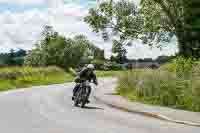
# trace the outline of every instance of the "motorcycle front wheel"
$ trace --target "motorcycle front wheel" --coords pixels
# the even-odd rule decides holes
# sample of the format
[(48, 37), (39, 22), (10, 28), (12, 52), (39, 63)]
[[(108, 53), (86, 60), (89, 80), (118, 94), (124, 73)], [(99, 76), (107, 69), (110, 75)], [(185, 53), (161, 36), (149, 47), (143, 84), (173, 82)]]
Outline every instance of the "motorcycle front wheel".
[(76, 106), (77, 107), (79, 103), (78, 100), (75, 100), (74, 102), (74, 106)]
[(82, 101), (81, 106), (81, 108), (84, 108), (86, 103), (85, 101)]

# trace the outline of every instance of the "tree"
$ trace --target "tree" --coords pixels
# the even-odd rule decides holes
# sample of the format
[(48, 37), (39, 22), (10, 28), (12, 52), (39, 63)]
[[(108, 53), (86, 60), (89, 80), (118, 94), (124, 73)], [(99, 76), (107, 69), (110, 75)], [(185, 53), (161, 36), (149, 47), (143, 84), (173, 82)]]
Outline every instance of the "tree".
[(117, 56), (112, 56), (112, 60), (114, 60), (118, 63), (125, 63), (123, 62), (127, 61), (126, 53), (127, 53), (126, 49), (124, 48), (123, 43), (116, 40), (113, 40), (113, 42), (112, 53), (116, 55)]
[(16, 57), (22, 57), (26, 56), (26, 50), (22, 49), (17, 50), (14, 54), (15, 56)]
[[(119, 37), (121, 42), (123, 42), (123, 44), (128, 45), (130, 44), (128, 40), (130, 40), (134, 38), (137, 38), (139, 33), (141, 33), (142, 27), (142, 17), (138, 14), (138, 10), (136, 5), (133, 2), (122, 0), (118, 2), (113, 2), (113, 0), (111, 0), (106, 2), (102, 2), (97, 8), (93, 8), (89, 9), (89, 15), (84, 18), (84, 21), (89, 24), (92, 28), (94, 32), (101, 32), (103, 36), (103, 38), (110, 38), (105, 36), (113, 35)], [(107, 34), (111, 31), (112, 31), (111, 34)]]
[(144, 24), (144, 29), (149, 32), (153, 31), (152, 35), (150, 35), (154, 37), (149, 39), (152, 41), (158, 36), (164, 39), (166, 39), (166, 34), (168, 33), (170, 38), (174, 35), (177, 37), (178, 41), (179, 50), (179, 54), (186, 57), (191, 57), (199, 58), (200, 56), (200, 41), (198, 36), (200, 35), (199, 28), (200, 30), (199, 23), (200, 19), (199, 18), (200, 12), (199, 8), (200, 4), (200, 1), (196, 0), (146, 0), (142, 0), (141, 3), (142, 9), (141, 7), (141, 12), (144, 18), (145, 26)]
[(82, 63), (86, 63), (90, 62), (91, 59), (88, 57), (93, 56), (94, 56), (94, 49), (97, 49), (86, 37), (82, 35), (78, 35), (73, 38), (67, 38), (60, 35), (56, 32), (52, 30), (54, 29), (48, 28), (48, 31), (46, 27), (45, 26), (43, 34), (44, 38), (37, 44), (36, 43), (36, 48), (30, 51), (30, 52), (26, 57), (25, 64), (27, 65), (40, 66), (48, 66), (55, 65), (63, 68), (67, 70), (70, 67), (75, 67)]
[(8, 55), (8, 59), (6, 63), (7, 64), (10, 66), (16, 65), (16, 63), (14, 59), (15, 57), (15, 50), (14, 49), (10, 49), (10, 53)]
[(89, 11), (89, 15), (84, 18), (85, 22), (89, 24), (95, 32), (108, 32), (112, 31), (112, 35), (119, 36), (120, 40), (123, 41), (135, 39), (142, 39), (144, 43), (146, 43), (152, 46), (162, 47), (162, 42), (169, 42), (174, 35), (178, 41), (179, 50), (179, 54), (186, 57), (191, 57), (200, 58), (200, 40), (199, 38), (200, 34), (199, 30), (200, 28), (199, 24), (200, 20), (198, 16), (200, 15), (200, 11), (198, 7), (200, 6), (200, 1), (196, 0), (142, 0), (139, 9), (135, 5), (134, 3), (126, 0), (121, 0), (117, 2), (111, 0), (106, 2), (102, 2), (99, 6), (95, 8), (91, 8)]

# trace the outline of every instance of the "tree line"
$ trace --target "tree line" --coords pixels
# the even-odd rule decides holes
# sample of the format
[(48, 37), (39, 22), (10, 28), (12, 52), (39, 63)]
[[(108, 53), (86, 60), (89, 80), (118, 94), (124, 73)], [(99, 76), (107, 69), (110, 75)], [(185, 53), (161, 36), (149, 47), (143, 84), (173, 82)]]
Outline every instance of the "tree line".
[(9, 53), (1, 53), (0, 56), (0, 66), (23, 66), (21, 65), (39, 67), (44, 66), (42, 67), (51, 66), (57, 66), (67, 70), (71, 67), (77, 67), (85, 65), (83, 64), (93, 63), (100, 69), (101, 67), (104, 63), (104, 50), (101, 49), (97, 47), (91, 42), (88, 40), (86, 36), (82, 35), (77, 35), (72, 38), (61, 36), (58, 32), (54, 31), (53, 27), (46, 25), (48, 26), (45, 26), (40, 40), (38, 40), (33, 49), (28, 51), (22, 50), (24, 49), (15, 50), (11, 49)]
[(22, 49), (17, 50), (11, 49), (10, 52), (6, 53), (1, 53), (0, 56), (0, 66), (14, 66), (19, 65), (17, 66), (23, 65), (24, 61), (24, 57), (26, 56), (27, 52), (26, 50)]
[(77, 35), (72, 38), (67, 38), (58, 34), (58, 32), (54, 31), (52, 27), (50, 26), (45, 26), (42, 35), (42, 39), (36, 44), (34, 49), (31, 50), (28, 54), (25, 59), (25, 65), (38, 66), (50, 66), (55, 65), (62, 68), (66, 70), (70, 68), (71, 67), (76, 67), (93, 62), (103, 62), (104, 58), (104, 51), (97, 47), (88, 40), (86, 36), (82, 35)]

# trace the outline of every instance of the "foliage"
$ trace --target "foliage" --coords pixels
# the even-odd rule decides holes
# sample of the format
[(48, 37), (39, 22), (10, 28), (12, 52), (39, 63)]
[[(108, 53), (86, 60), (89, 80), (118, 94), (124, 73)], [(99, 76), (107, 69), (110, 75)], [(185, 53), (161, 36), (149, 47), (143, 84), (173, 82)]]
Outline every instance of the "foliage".
[(175, 59), (171, 61), (171, 63), (164, 65), (161, 69), (165, 70), (163, 69), (165, 69), (170, 72), (179, 73), (179, 72), (183, 73), (186, 72), (190, 72), (192, 70), (194, 62), (191, 58), (187, 59), (186, 59), (182, 57), (179, 57), (175, 58)]
[(160, 37), (162, 38), (161, 40), (168, 40), (174, 35), (177, 37), (179, 45), (179, 52), (182, 56), (189, 57), (199, 58), (200, 56), (200, 41), (198, 36), (200, 35), (199, 31), (200, 27), (199, 26), (198, 27), (200, 10), (197, 8), (200, 4), (200, 2), (196, 0), (175, 0), (177, 1), (171, 0), (142, 0), (141, 3), (142, 8), (141, 9), (141, 13), (144, 18), (144, 29), (148, 32), (152, 32), (147, 36), (151, 39), (147, 39), (147, 41), (154, 41), (157, 37), (158, 42), (160, 41)]
[(101, 32), (99, 31), (105, 32), (109, 32), (107, 31), (112, 30), (113, 35), (120, 35), (120, 39), (123, 40), (130, 38), (136, 37), (137, 35), (141, 30), (141, 23), (139, 23), (141, 19), (137, 12), (138, 12), (137, 8), (134, 3), (128, 1), (122, 0), (118, 2), (114, 2), (111, 0), (109, 1), (103, 2), (96, 8), (91, 8), (89, 11), (89, 15), (84, 18), (85, 22), (89, 24), (93, 29), (96, 32)]
[[(200, 36), (199, 28), (199, 18), (200, 10), (197, 8), (200, 3), (199, 1), (195, 0), (142, 0), (139, 8), (132, 2), (127, 0), (123, 0), (117, 1), (110, 0), (105, 2), (101, 2), (99, 6), (89, 10), (89, 15), (84, 18), (85, 22), (89, 24), (95, 32), (108, 33), (103, 35), (114, 36), (119, 37), (121, 41), (125, 42), (125, 45), (129, 44), (130, 40), (137, 39), (142, 39), (144, 43), (148, 44), (152, 46), (162, 47), (163, 42), (170, 42), (173, 36), (176, 36), (177, 40), (178, 40), (179, 54), (186, 57), (200, 58), (200, 45), (199, 34)], [(108, 34), (111, 30), (113, 34)]]
[(95, 72), (97, 76), (98, 77), (115, 77), (123, 71), (97, 71)]
[(164, 56), (159, 56), (154, 60), (158, 63), (161, 64), (166, 63), (173, 59), (174, 58), (176, 57), (172, 56), (166, 56), (162, 55)]
[(91, 59), (93, 59), (93, 56), (99, 53), (100, 49), (94, 46), (86, 37), (82, 35), (78, 35), (73, 38), (66, 38), (62, 36), (61, 36), (50, 27), (46, 27), (43, 32), (44, 38), (39, 42), (41, 43), (36, 44), (36, 48), (31, 51), (27, 56), (25, 62), (26, 65), (39, 66), (49, 66), (54, 65), (58, 66), (67, 70), (67, 69), (71, 67), (75, 67), (80, 64), (82, 63), (84, 64), (90, 62)]
[(99, 70), (103, 70), (104, 69), (104, 65), (105, 61), (104, 60), (96, 59), (91, 62), (91, 63), (95, 65), (95, 69)]
[(26, 51), (22, 49), (20, 49), (16, 51), (15, 52), (12, 48), (9, 53), (1, 53), (0, 56), (0, 62), (1, 60), (0, 65), (3, 66), (11, 66), (15, 65), (20, 66), (24, 63), (24, 58), (26, 55)]
[(118, 63), (123, 63), (127, 61), (127, 57), (126, 56), (127, 52), (123, 45), (123, 43), (116, 40), (113, 40), (112, 53), (116, 55), (117, 56), (112, 55), (112, 60)]

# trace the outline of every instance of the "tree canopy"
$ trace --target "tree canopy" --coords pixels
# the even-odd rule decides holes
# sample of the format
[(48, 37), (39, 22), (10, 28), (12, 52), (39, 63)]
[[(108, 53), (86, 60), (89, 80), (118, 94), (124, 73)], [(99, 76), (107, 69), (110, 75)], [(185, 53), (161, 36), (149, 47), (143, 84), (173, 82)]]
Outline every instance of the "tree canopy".
[[(197, 0), (142, 0), (138, 7), (132, 2), (128, 0), (120, 0), (116, 2), (112, 0), (100, 3), (97, 7), (89, 9), (89, 14), (84, 18), (85, 22), (89, 24), (92, 28), (94, 32), (108, 33), (104, 35), (109, 35), (119, 37), (121, 41), (128, 42), (127, 40), (140, 39), (145, 43), (153, 46), (161, 47), (163, 42), (170, 42), (172, 37), (175, 35), (178, 41), (179, 50), (179, 54), (186, 57), (200, 58), (200, 40), (198, 36), (200, 35), (199, 28), (200, 30), (199, 24), (200, 20), (198, 16), (200, 15), (200, 11), (198, 7), (200, 6), (200, 2)], [(125, 45), (131, 43), (124, 43)]]
[(82, 63), (86, 63), (90, 62), (91, 58), (100, 51), (100, 49), (96, 47), (83, 35), (78, 35), (73, 38), (66, 38), (60, 35), (56, 32), (52, 29), (54, 28), (48, 26), (48, 27), (44, 27), (43, 38), (37, 45), (36, 43), (36, 48), (30, 51), (30, 52), (27, 56), (25, 62), (26, 65), (41, 66), (49, 66), (54, 65), (67, 69), (70, 67), (75, 67), (80, 64)]

